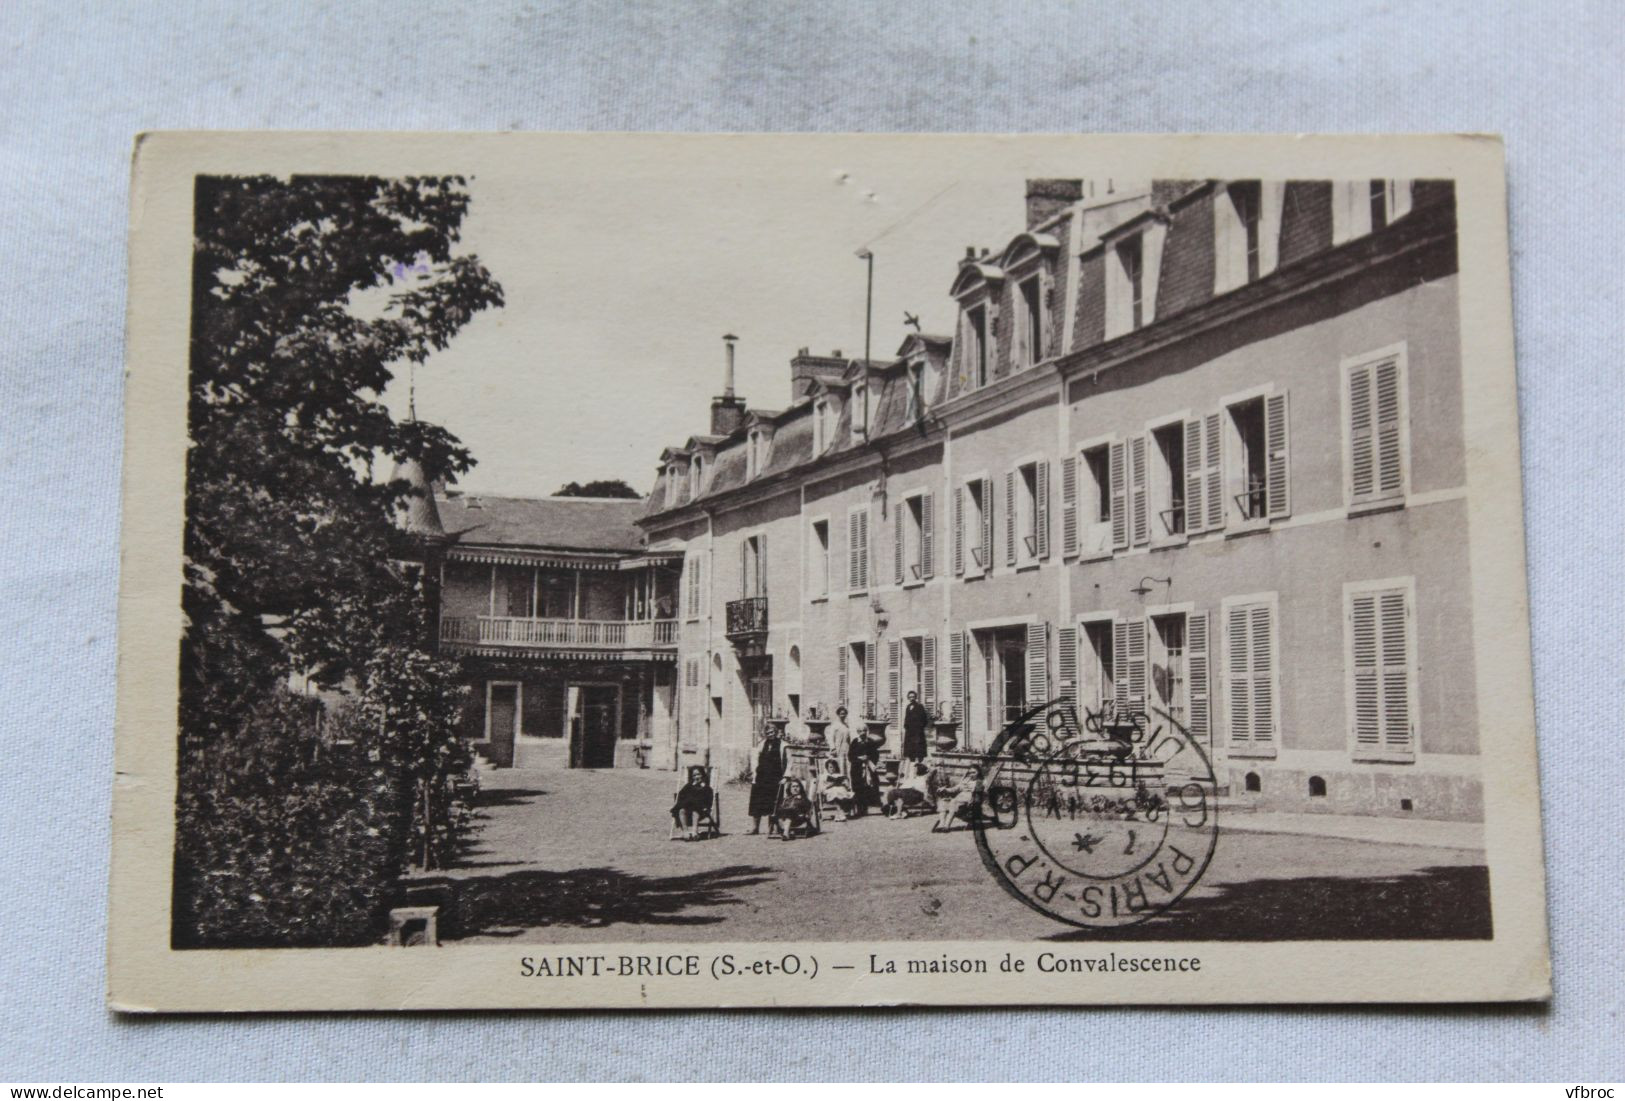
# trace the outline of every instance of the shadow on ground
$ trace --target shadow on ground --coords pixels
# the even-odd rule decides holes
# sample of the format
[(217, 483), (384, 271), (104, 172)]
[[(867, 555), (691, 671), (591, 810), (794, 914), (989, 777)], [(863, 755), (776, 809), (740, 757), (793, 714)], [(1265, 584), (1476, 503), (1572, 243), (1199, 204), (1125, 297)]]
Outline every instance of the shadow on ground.
[(515, 936), (527, 929), (541, 926), (604, 927), (619, 924), (662, 926), (710, 925), (724, 920), (723, 914), (696, 912), (740, 903), (733, 892), (773, 879), (769, 868), (740, 865), (682, 875), (644, 877), (610, 868), (573, 869), (565, 871), (527, 870), (496, 876), (461, 878), (448, 883), (452, 898), (441, 931), (449, 940), (474, 936)]
[(543, 789), (535, 788), (486, 788), (479, 791), (473, 804), (476, 809), (513, 805), (528, 802), (549, 793)]
[(1387, 877), (1345, 878), (1323, 876), (1250, 880), (1219, 885), (1214, 892), (1183, 899), (1171, 911), (1127, 928), (1075, 930), (1048, 939), (1065, 941), (1186, 940), (1490, 939), (1491, 931), (1488, 871), (1484, 866), (1426, 867), (1415, 873)]

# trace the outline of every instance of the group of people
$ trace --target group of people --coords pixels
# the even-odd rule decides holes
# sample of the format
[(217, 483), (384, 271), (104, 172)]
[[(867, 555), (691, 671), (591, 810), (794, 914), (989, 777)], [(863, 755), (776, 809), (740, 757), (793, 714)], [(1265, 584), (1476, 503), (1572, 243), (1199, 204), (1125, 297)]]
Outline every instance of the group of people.
[[(956, 780), (926, 766), (929, 713), (911, 690), (902, 717), (902, 738), (898, 782), (882, 797), (880, 762), (885, 738), (851, 728), (846, 707), (839, 707), (826, 735), (829, 753), (822, 762), (822, 797), (839, 818), (860, 817), (876, 808), (895, 816), (920, 807), (935, 809), (939, 816), (933, 830), (948, 829), (975, 799), (976, 779), (975, 771)], [(789, 751), (784, 739), (770, 729), (758, 749), (749, 797), (750, 834), (760, 834), (765, 818), (770, 836), (783, 836), (812, 814), (812, 800), (818, 797), (800, 777), (788, 777)], [(688, 784), (680, 791), (671, 814), (691, 839), (697, 822), (713, 798), (705, 770), (691, 770)]]

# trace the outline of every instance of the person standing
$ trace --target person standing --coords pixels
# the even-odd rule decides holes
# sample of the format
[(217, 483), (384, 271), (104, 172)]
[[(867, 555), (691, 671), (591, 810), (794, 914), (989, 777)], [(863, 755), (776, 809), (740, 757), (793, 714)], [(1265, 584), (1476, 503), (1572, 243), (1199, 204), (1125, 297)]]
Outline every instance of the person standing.
[(878, 765), (882, 741), (870, 738), (866, 732), (861, 731), (851, 738), (848, 754), (850, 782), (853, 794), (854, 809), (853, 817), (862, 817), (869, 807), (879, 805)]
[(843, 771), (847, 768), (849, 753), (852, 741), (852, 730), (847, 720), (848, 712), (844, 706), (836, 708), (834, 721), (827, 734), (830, 759), (836, 762)]
[(927, 732), (930, 721), (929, 715), (924, 706), (918, 701), (918, 692), (910, 690), (907, 694), (907, 703), (903, 716), (902, 756), (906, 762), (917, 763), (923, 761), (927, 754)]
[(775, 827), (773, 819), (779, 784), (786, 771), (786, 750), (782, 740), (770, 726), (766, 733), (759, 751), (750, 791), (748, 811), (753, 820), (749, 834), (759, 834), (762, 818), (769, 818), (770, 833)]

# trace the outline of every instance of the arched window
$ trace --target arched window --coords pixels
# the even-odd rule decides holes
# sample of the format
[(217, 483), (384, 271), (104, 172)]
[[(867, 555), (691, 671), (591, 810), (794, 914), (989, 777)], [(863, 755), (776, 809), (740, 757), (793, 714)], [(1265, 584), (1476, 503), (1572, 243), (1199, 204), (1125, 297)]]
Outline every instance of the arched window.
[(1327, 786), (1324, 778), (1317, 775), (1315, 776), (1310, 776), (1308, 782), (1308, 788), (1310, 797), (1325, 797), (1327, 793)]
[(1261, 776), (1256, 772), (1248, 772), (1245, 776), (1244, 781), (1245, 791), (1252, 793), (1257, 793), (1261, 791)]

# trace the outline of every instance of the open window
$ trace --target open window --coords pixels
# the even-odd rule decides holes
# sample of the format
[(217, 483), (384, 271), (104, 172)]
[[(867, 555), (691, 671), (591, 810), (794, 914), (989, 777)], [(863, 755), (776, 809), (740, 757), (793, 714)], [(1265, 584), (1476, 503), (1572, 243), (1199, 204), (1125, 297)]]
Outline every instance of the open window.
[(963, 573), (971, 578), (984, 575), (992, 566), (991, 513), (991, 483), (986, 479), (974, 479), (966, 483), (961, 494), (962, 514), (956, 532), (957, 544), (963, 548)]
[(1288, 466), (1288, 420), (1286, 394), (1270, 393), (1233, 402), (1226, 406), (1222, 423), (1226, 437), (1224, 451), (1224, 516), (1236, 520), (1240, 531), (1265, 524), (1272, 518), (1282, 518), (1290, 513)]
[(1154, 520), (1152, 542), (1179, 539), (1186, 534), (1185, 494), (1186, 490), (1185, 422), (1179, 421), (1152, 430), (1151, 464), (1149, 489)]
[(826, 518), (812, 522), (809, 545), (807, 586), (810, 599), (817, 600), (826, 598), (829, 594), (830, 564), (829, 522)]
[(986, 386), (990, 377), (988, 347), (988, 327), (987, 312), (985, 306), (977, 306), (965, 311), (965, 332), (966, 346), (962, 369), (968, 373), (972, 389)]
[(851, 389), (851, 440), (854, 444), (864, 442), (868, 435), (868, 387), (866, 382), (857, 382)]
[(830, 445), (834, 438), (834, 423), (832, 402), (826, 396), (815, 400), (813, 411), (813, 455), (821, 455)]
[(1080, 556), (1089, 557), (1107, 554), (1111, 552), (1112, 528), (1111, 499), (1108, 444), (1084, 449), (1081, 455), (1079, 474), (1079, 520)]
[(1115, 697), (1113, 676), (1114, 662), (1112, 620), (1098, 620), (1083, 623), (1079, 663), (1079, 701), (1082, 706), (1095, 711), (1103, 710)]
[(920, 493), (905, 498), (896, 512), (896, 580), (898, 584), (907, 586), (921, 583), (931, 576), (930, 519), (931, 508), (928, 494)]
[(1035, 564), (1048, 555), (1048, 463), (1040, 460), (1019, 465), (1010, 480), (1010, 499), (1007, 504), (1010, 542), (1008, 550), (1009, 563), (1019, 567)]
[(1017, 349), (1018, 367), (1029, 367), (1041, 361), (1045, 354), (1041, 281), (1039, 276), (1035, 275), (1018, 283), (1020, 302), (1020, 329)]

